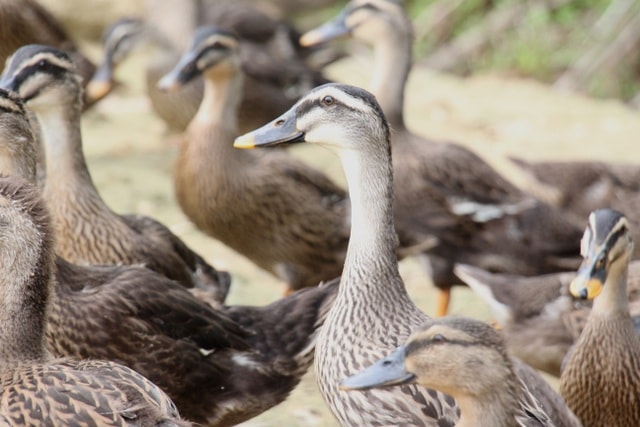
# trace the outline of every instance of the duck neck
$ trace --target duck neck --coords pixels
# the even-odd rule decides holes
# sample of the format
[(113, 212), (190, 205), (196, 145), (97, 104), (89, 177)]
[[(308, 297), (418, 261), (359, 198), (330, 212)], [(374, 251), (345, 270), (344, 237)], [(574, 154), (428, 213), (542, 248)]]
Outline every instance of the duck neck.
[(244, 150), (233, 149), (233, 138), (238, 134), (237, 113), (241, 95), (243, 78), (240, 70), (226, 69), (221, 70), (213, 69), (204, 74), (204, 92), (202, 101), (195, 117), (189, 127), (198, 135), (204, 135), (204, 138), (199, 138), (204, 149), (217, 151), (216, 159), (226, 166), (231, 166), (235, 159), (242, 158), (247, 154)]
[(513, 396), (506, 397), (497, 395), (483, 396), (480, 398), (468, 395), (456, 395), (455, 399), (460, 409), (460, 418), (455, 427), (512, 427), (515, 423), (515, 415), (511, 409), (518, 403), (513, 401)]
[(90, 175), (83, 152), (80, 122), (80, 101), (72, 105), (61, 105), (57, 108), (52, 108), (36, 113), (41, 130), (41, 143), (44, 149), (44, 159), (45, 165), (38, 165), (46, 170), (45, 194), (53, 192), (56, 196), (64, 199), (66, 194), (77, 198), (77, 192), (82, 191), (84, 197), (93, 197), (101, 200), (99, 195)]
[[(342, 282), (348, 285), (340, 287), (340, 293), (358, 294), (359, 299), (375, 298), (376, 294), (382, 293), (386, 296), (393, 292), (406, 296), (398, 271), (395, 252), (397, 244), (392, 211), (392, 171), (389, 153), (367, 153), (367, 159), (363, 158), (361, 152), (347, 149), (340, 154), (347, 179), (351, 204), (351, 231), (342, 278)], [(399, 287), (391, 285), (387, 287), (371, 281), (361, 280), (363, 272), (389, 283), (400, 283)], [(374, 148), (373, 142), (370, 147)]]
[(397, 130), (405, 128), (403, 107), (405, 86), (411, 66), (412, 58), (412, 34), (408, 27), (404, 29), (396, 29), (375, 42), (374, 48), (374, 73), (371, 88), (382, 108), (391, 127)]
[(590, 316), (595, 318), (630, 317), (627, 293), (628, 263), (621, 260), (615, 264), (612, 265), (602, 290), (601, 294), (594, 299), (593, 305)]

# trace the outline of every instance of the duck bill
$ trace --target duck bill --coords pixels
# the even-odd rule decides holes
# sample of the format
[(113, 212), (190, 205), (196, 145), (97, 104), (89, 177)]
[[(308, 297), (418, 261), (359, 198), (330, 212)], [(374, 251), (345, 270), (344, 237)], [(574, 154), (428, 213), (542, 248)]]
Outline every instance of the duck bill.
[(85, 92), (87, 100), (93, 103), (103, 98), (110, 93), (114, 86), (113, 73), (113, 68), (110, 60), (106, 60), (98, 66), (91, 79), (85, 87)]
[(406, 371), (404, 363), (405, 359), (405, 347), (402, 346), (386, 357), (375, 363), (369, 367), (343, 380), (340, 385), (340, 390), (365, 390), (404, 384), (415, 382), (415, 375)]
[(570, 292), (574, 297), (584, 299), (593, 299), (601, 293), (608, 273), (604, 262), (602, 265), (598, 266), (596, 261), (599, 257), (592, 257), (582, 263), (578, 271), (576, 276), (572, 281), (570, 285)]
[(273, 121), (265, 125), (260, 128), (241, 136), (237, 137), (234, 142), (234, 147), (244, 149), (250, 149), (260, 147), (266, 147), (304, 142), (305, 134), (296, 128), (296, 119), (295, 110), (292, 109)]
[(201, 74), (201, 71), (197, 68), (198, 54), (193, 52), (186, 52), (173, 69), (159, 80), (157, 87), (161, 90), (167, 92), (172, 92), (178, 90)]
[(319, 27), (309, 31), (302, 35), (299, 41), (300, 45), (305, 47), (314, 46), (327, 41), (349, 34), (350, 30), (346, 23), (347, 14), (344, 10), (341, 14), (329, 21)]

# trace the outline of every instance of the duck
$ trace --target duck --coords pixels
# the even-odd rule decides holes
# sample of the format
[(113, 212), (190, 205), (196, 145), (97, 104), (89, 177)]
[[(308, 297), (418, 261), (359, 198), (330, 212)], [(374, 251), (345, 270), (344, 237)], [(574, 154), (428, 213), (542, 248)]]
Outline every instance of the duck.
[(370, 366), (340, 382), (341, 390), (364, 390), (415, 383), (425, 387), (443, 391), (454, 398), (460, 407), (460, 417), (456, 427), (512, 427), (554, 426), (549, 417), (525, 384), (517, 376), (501, 333), (486, 323), (470, 318), (449, 316), (437, 319), (413, 332), (406, 343)]
[[(212, 426), (229, 426), (247, 420), (283, 401), (311, 366), (316, 335), (337, 293), (338, 280), (298, 293), (261, 307), (241, 306), (225, 306), (214, 308), (194, 296), (180, 284), (140, 265), (75, 265), (55, 255), (45, 337), (46, 350), (56, 357), (114, 360), (140, 372), (164, 389), (186, 418), (197, 423)], [(35, 142), (22, 101), (13, 93), (0, 89), (0, 175), (15, 176), (36, 183)]]
[(135, 51), (139, 51), (146, 47), (151, 57), (146, 70), (146, 89), (154, 110), (173, 132), (183, 132), (195, 114), (202, 99), (203, 87), (202, 79), (198, 77), (184, 91), (169, 93), (159, 90), (157, 84), (160, 78), (171, 70), (187, 46), (196, 27), (206, 25), (216, 25), (237, 35), (242, 45), (242, 67), (246, 77), (239, 112), (239, 127), (244, 133), (271, 120), (290, 107), (302, 93), (314, 86), (328, 81), (319, 70), (324, 64), (308, 64), (318, 49), (301, 47), (298, 42), (300, 34), (289, 24), (271, 17), (243, 1), (226, 2), (190, 0), (186, 2), (149, 1), (146, 19), (134, 18), (124, 18), (117, 21), (106, 29), (103, 38), (104, 53), (103, 58), (87, 89), (90, 98), (99, 100), (113, 89), (115, 68)]
[[(340, 381), (381, 358), (406, 341), (412, 331), (432, 320), (413, 303), (399, 274), (396, 253), (397, 240), (394, 228), (393, 207), (393, 174), (391, 161), (390, 130), (382, 109), (373, 95), (361, 88), (339, 84), (328, 84), (316, 88), (298, 101), (294, 107), (273, 121), (258, 129), (236, 138), (234, 144), (236, 148), (247, 149), (305, 142), (321, 145), (335, 152), (341, 160), (346, 177), (351, 205), (351, 232), (337, 297), (319, 334), (315, 354), (315, 370), (320, 392), (341, 426), (385, 425), (420, 426), (453, 426), (458, 421), (459, 409), (453, 398), (441, 392), (414, 385), (393, 389), (378, 389), (356, 394), (339, 391)], [(528, 385), (537, 391), (536, 396), (550, 413), (546, 405), (557, 409), (560, 418), (567, 413), (566, 409), (558, 406), (558, 397), (535, 371), (520, 362), (517, 368), (520, 375), (526, 376)]]
[[(88, 83), (96, 69), (95, 64), (79, 50), (64, 27), (45, 7), (35, 0), (0, 0), (0, 20), (2, 24), (0, 31), (0, 64), (4, 65), (9, 57), (20, 47), (27, 44), (40, 43), (52, 45), (65, 52), (72, 58), (84, 85)], [(85, 99), (85, 107), (89, 107), (93, 102), (89, 102), (89, 99)]]
[(440, 316), (448, 312), (452, 285), (462, 284), (452, 271), (455, 263), (471, 264), (493, 271), (532, 275), (577, 268), (580, 261), (578, 244), (582, 230), (575, 218), (521, 190), (501, 175), (473, 151), (455, 143), (428, 139), (415, 134), (406, 126), (404, 118), (404, 92), (412, 60), (412, 25), (400, 0), (350, 0), (337, 17), (303, 35), (300, 42), (307, 47), (346, 34), (373, 47), (375, 59), (371, 86), (391, 126), (395, 193), (394, 215), (397, 226), (412, 231), (416, 236), (434, 236), (439, 243), (419, 258), (428, 266), (434, 284), (440, 291), (435, 313)]
[[(530, 161), (510, 156), (510, 160), (540, 183), (556, 191), (558, 195), (556, 205), (581, 220), (587, 217), (592, 211), (602, 208), (612, 208), (624, 213), (631, 223), (634, 241), (640, 241), (640, 221), (635, 214), (640, 205), (640, 199), (637, 195), (640, 191), (640, 168), (637, 164), (625, 163), (612, 163), (600, 161), (556, 161)], [(637, 246), (633, 255), (634, 260), (640, 257), (640, 246)]]
[[(569, 285), (576, 275), (575, 271), (561, 272), (529, 277), (502, 273), (492, 273), (474, 266), (457, 264), (453, 270), (489, 308), (497, 324), (503, 331), (509, 352), (531, 366), (559, 378), (566, 355), (584, 328), (591, 309), (591, 301), (578, 299), (572, 296), (569, 290)], [(632, 261), (629, 266), (628, 289), (629, 306), (636, 332), (640, 334), (640, 262)]]
[(321, 172), (281, 150), (264, 153), (249, 152), (233, 149), (233, 138), (238, 135), (237, 112), (243, 79), (240, 63), (238, 39), (230, 33), (217, 27), (205, 26), (196, 30), (190, 49), (184, 54), (174, 69), (159, 81), (159, 85), (165, 90), (177, 90), (198, 75), (202, 75), (205, 84), (204, 97), (199, 109), (180, 141), (173, 175), (175, 194), (180, 207), (197, 228), (253, 261), (256, 265), (282, 279), (290, 292), (338, 277), (342, 270), (349, 232), (349, 205), (346, 191)]
[[(194, 82), (180, 91), (168, 92), (159, 90), (156, 83), (174, 67), (180, 56), (179, 50), (162, 30), (139, 18), (122, 18), (105, 29), (102, 42), (104, 49), (103, 57), (87, 87), (88, 96), (93, 100), (97, 101), (105, 97), (112, 89), (115, 83), (114, 74), (117, 66), (136, 50), (149, 46), (151, 58), (146, 68), (146, 90), (155, 113), (164, 121), (170, 131), (179, 133), (184, 131), (195, 114), (202, 100), (203, 84), (201, 77), (194, 78)], [(248, 131), (272, 119), (295, 103), (295, 98), (286, 94), (280, 86), (269, 80), (257, 78), (247, 74), (240, 106), (238, 124), (240, 129)], [(247, 57), (244, 62), (251, 61), (251, 57)]]
[(0, 299), (0, 409), (4, 425), (67, 425), (73, 420), (82, 424), (123, 426), (144, 425), (191, 426), (188, 422), (181, 419), (175, 405), (159, 387), (137, 372), (118, 363), (102, 360), (76, 360), (68, 358), (52, 358), (45, 346), (45, 330), (47, 326), (47, 311), (52, 294), (53, 242), (53, 230), (47, 214), (46, 207), (36, 187), (16, 176), (2, 176), (0, 180), (0, 224), (2, 239), (0, 247), (1, 262)]
[(637, 403), (640, 395), (640, 339), (633, 326), (627, 296), (627, 281), (629, 264), (633, 251), (633, 242), (629, 223), (623, 214), (613, 209), (599, 209), (590, 214), (581, 245), (581, 253), (584, 259), (570, 287), (571, 294), (579, 298), (593, 300), (593, 305), (583, 330), (566, 358), (560, 380), (560, 392), (569, 406), (585, 426), (623, 426), (640, 425), (640, 407)]
[(0, 81), (0, 85), (19, 94), (28, 110), (34, 114), (40, 131), (40, 149), (44, 154), (38, 157), (38, 169), (47, 174), (42, 183), (43, 198), (47, 201), (56, 231), (56, 253), (68, 261), (78, 264), (143, 264), (147, 267), (198, 291), (214, 303), (224, 303), (231, 281), (229, 273), (217, 270), (191, 249), (164, 225), (154, 219), (137, 214), (119, 215), (109, 208), (100, 195), (92, 179), (83, 153), (80, 117), (82, 88), (71, 58), (60, 50), (44, 45), (28, 45), (19, 49), (10, 59)]

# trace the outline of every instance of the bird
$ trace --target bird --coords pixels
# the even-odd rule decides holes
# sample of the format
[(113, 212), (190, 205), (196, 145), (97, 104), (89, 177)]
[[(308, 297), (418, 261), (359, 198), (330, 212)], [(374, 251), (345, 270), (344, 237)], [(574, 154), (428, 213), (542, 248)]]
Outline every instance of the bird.
[[(640, 219), (634, 214), (640, 207), (640, 168), (637, 164), (625, 163), (611, 163), (600, 161), (528, 161), (515, 157), (510, 157), (511, 161), (539, 182), (557, 193), (555, 205), (572, 214), (581, 221), (593, 211), (602, 208), (612, 208), (624, 213), (631, 224), (634, 241), (638, 241), (640, 237)], [(640, 246), (637, 246), (633, 255), (634, 260), (640, 257)]]
[[(456, 265), (454, 271), (489, 308), (495, 320), (504, 334), (509, 352), (531, 366), (559, 378), (565, 356), (584, 328), (591, 309), (591, 301), (573, 297), (568, 288), (576, 273), (568, 271), (528, 277), (503, 273), (493, 273), (468, 265)], [(632, 261), (629, 268), (628, 295), (634, 328), (640, 334), (640, 262)]]
[[(195, 422), (215, 426), (235, 425), (268, 409), (284, 400), (311, 365), (315, 339), (337, 292), (338, 280), (301, 292), (262, 307), (240, 306), (222, 306), (215, 309), (194, 296), (180, 284), (140, 265), (75, 265), (55, 255), (53, 270), (53, 282), (48, 310), (45, 338), (48, 351), (58, 357), (114, 360), (142, 373), (167, 392), (185, 417)], [(0, 175), (18, 176), (36, 183), (35, 142), (22, 101), (13, 93), (0, 89)]]
[(230, 33), (217, 27), (205, 26), (195, 32), (192, 44), (173, 70), (160, 80), (160, 86), (165, 90), (177, 90), (198, 75), (202, 75), (205, 83), (204, 97), (198, 112), (181, 138), (173, 175), (176, 197), (182, 210), (199, 229), (253, 261), (256, 265), (282, 279), (287, 285), (287, 292), (316, 285), (320, 282), (338, 277), (342, 269), (349, 232), (349, 206), (346, 191), (319, 171), (281, 150), (265, 153), (247, 152), (233, 149), (233, 138), (238, 135), (236, 115), (243, 79), (240, 64), (238, 39)]
[[(413, 303), (399, 274), (396, 253), (397, 242), (393, 218), (393, 176), (391, 160), (390, 130), (380, 106), (372, 94), (358, 87), (338, 84), (328, 84), (316, 88), (298, 101), (294, 107), (273, 121), (258, 129), (235, 139), (234, 147), (246, 149), (306, 142), (324, 146), (336, 152), (342, 163), (348, 185), (351, 204), (351, 232), (338, 295), (319, 334), (315, 355), (315, 369), (321, 394), (342, 426), (382, 425), (421, 426), (454, 426), (459, 414), (453, 398), (442, 393), (413, 385), (409, 385), (393, 390), (372, 390), (357, 394), (341, 392), (338, 387), (341, 380), (384, 356), (405, 341), (413, 330), (429, 322), (430, 318)], [(547, 404), (557, 408), (557, 414), (566, 414), (566, 408), (558, 407), (558, 397), (538, 375), (523, 364), (518, 364), (518, 373), (536, 385), (538, 398), (548, 412)]]
[(28, 45), (21, 48), (11, 57), (0, 81), (0, 86), (16, 92), (24, 101), (25, 107), (35, 115), (40, 132), (38, 167), (46, 176), (42, 183), (43, 197), (47, 200), (56, 231), (56, 253), (68, 261), (83, 264), (143, 264), (147, 267), (198, 291), (215, 303), (222, 303), (226, 297), (231, 281), (228, 272), (217, 270), (191, 249), (164, 225), (151, 218), (136, 214), (120, 215), (109, 208), (101, 197), (92, 179), (83, 153), (80, 117), (82, 89), (73, 64), (68, 55), (54, 48), (43, 45)]
[[(195, 114), (202, 99), (203, 89), (203, 81), (199, 76), (183, 90), (169, 93), (158, 89), (157, 84), (161, 77), (171, 70), (180, 57), (178, 49), (161, 29), (140, 18), (121, 18), (105, 29), (102, 42), (104, 49), (103, 58), (87, 87), (88, 96), (92, 99), (100, 100), (110, 92), (114, 84), (114, 73), (117, 66), (136, 50), (149, 45), (153, 52), (146, 69), (146, 90), (154, 110), (172, 131), (183, 132)], [(243, 130), (250, 130), (272, 119), (295, 103), (295, 98), (289, 95), (276, 83), (258, 75), (254, 77), (247, 75), (239, 111), (239, 127)], [(251, 61), (252, 57), (248, 55), (245, 61)], [(262, 70), (255, 66), (257, 74)]]
[(452, 273), (455, 262), (479, 266), (488, 270), (531, 275), (576, 268), (579, 263), (578, 243), (582, 230), (574, 218), (522, 191), (497, 172), (474, 152), (458, 144), (424, 138), (414, 133), (405, 125), (404, 104), (405, 87), (412, 60), (412, 26), (401, 0), (350, 0), (337, 17), (301, 36), (301, 45), (313, 45), (346, 34), (373, 47), (374, 55), (372, 90), (379, 101), (392, 129), (392, 144), (394, 171), (394, 216), (397, 225), (421, 238), (434, 237), (438, 243), (419, 258), (429, 267), (434, 284), (441, 290), (435, 313), (440, 316), (446, 314), (449, 304), (451, 287), (462, 282)]
[(581, 253), (584, 259), (570, 287), (572, 295), (584, 299), (593, 299), (593, 305), (582, 332), (566, 357), (560, 379), (560, 393), (585, 427), (594, 426), (623, 426), (640, 425), (640, 340), (634, 328), (630, 314), (627, 296), (627, 281), (629, 265), (634, 246), (629, 223), (623, 214), (612, 209), (599, 209), (590, 214), (581, 245)]
[(171, 70), (190, 41), (194, 30), (199, 26), (214, 25), (234, 33), (242, 44), (241, 57), (242, 67), (246, 77), (239, 112), (239, 126), (242, 131), (248, 131), (271, 120), (291, 106), (301, 94), (311, 87), (328, 81), (319, 70), (324, 64), (313, 64), (313, 58), (328, 49), (306, 48), (299, 45), (298, 40), (300, 35), (292, 26), (281, 20), (273, 18), (245, 1), (235, 0), (231, 2), (190, 0), (185, 2), (153, 1), (147, 2), (147, 13), (144, 19), (136, 18), (120, 19), (106, 29), (103, 38), (104, 53), (103, 58), (87, 90), (91, 98), (99, 99), (107, 94), (114, 85), (113, 75), (116, 67), (133, 52), (144, 47), (151, 47), (151, 55), (146, 72), (147, 93), (154, 109), (172, 131), (182, 132), (195, 114), (202, 99), (203, 87), (202, 79), (197, 77), (189, 87), (179, 93), (168, 93), (158, 90), (157, 83), (162, 76)]
[[(45, 7), (35, 0), (0, 0), (0, 20), (2, 24), (0, 30), (0, 64), (5, 64), (10, 55), (23, 45), (37, 43), (48, 44), (66, 52), (73, 59), (84, 86), (88, 83), (96, 68), (93, 62), (79, 50), (64, 27)], [(85, 108), (93, 103), (85, 99)]]
[(53, 276), (53, 232), (44, 203), (36, 187), (16, 176), (2, 176), (0, 180), (0, 234), (2, 242), (0, 246), (0, 277), (0, 372), (0, 409), (2, 425), (69, 425), (73, 424), (127, 426), (142, 425), (185, 426), (192, 425), (181, 419), (175, 405), (160, 388), (138, 373), (118, 363), (101, 360), (54, 359), (45, 348), (45, 333)]
[(501, 426), (555, 426), (537, 400), (516, 374), (501, 333), (486, 323), (470, 318), (448, 316), (437, 319), (412, 333), (406, 343), (375, 363), (341, 382), (340, 387), (344, 390), (364, 390), (413, 383), (445, 392), (453, 397), (459, 405), (461, 414), (456, 426), (496, 427)]

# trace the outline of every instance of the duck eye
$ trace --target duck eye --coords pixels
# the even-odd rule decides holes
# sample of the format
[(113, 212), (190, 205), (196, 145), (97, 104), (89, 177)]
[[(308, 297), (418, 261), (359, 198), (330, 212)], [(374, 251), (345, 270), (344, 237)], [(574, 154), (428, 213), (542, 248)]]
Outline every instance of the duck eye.
[(40, 68), (44, 68), (46, 65), (46, 61), (44, 60), (40, 60), (37, 64), (38, 67)]
[(442, 343), (446, 341), (446, 339), (443, 335), (439, 334), (437, 334), (432, 337), (432, 342), (435, 343)]
[(326, 96), (322, 99), (322, 103), (326, 106), (330, 106), (333, 105), (335, 101), (333, 97), (331, 96)]

